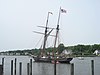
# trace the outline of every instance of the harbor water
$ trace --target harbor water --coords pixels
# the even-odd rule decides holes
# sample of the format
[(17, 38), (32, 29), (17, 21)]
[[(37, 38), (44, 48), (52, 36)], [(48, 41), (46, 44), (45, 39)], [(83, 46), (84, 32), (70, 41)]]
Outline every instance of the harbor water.
[[(38, 63), (34, 62), (34, 59), (32, 57), (28, 56), (0, 56), (0, 64), (2, 64), (2, 58), (4, 58), (4, 75), (11, 75), (11, 61), (12, 59), (14, 63), (15, 62), (15, 58), (17, 59), (16, 68), (16, 75), (19, 75), (19, 63), (22, 62), (22, 75), (27, 75), (27, 63), (30, 63), (30, 59), (32, 59), (32, 75), (54, 75), (54, 64), (50, 63)], [(82, 59), (78, 58), (74, 58), (71, 62), (72, 63), (74, 63), (74, 75), (92, 75), (91, 72), (91, 60), (94, 60), (94, 75), (100, 75), (100, 57), (85, 57)], [(70, 75), (71, 69), (71, 65), (69, 64), (60, 64), (60, 63), (56, 65), (57, 71), (57, 75)], [(13, 67), (13, 72), (14, 70), (14, 65)]]

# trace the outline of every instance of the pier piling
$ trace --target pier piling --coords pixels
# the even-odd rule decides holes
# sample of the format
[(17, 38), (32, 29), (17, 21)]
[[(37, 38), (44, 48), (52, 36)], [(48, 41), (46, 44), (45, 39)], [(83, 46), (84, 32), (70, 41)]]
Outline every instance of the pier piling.
[(32, 59), (30, 59), (30, 70), (29, 68), (30, 71), (30, 75), (32, 75)]
[(13, 60), (11, 60), (11, 75), (13, 75)]
[(4, 71), (3, 72), (4, 68), (4, 56), (2, 59), (2, 75), (3, 75)]
[(27, 75), (29, 75), (29, 63), (27, 63)]
[(15, 57), (15, 61), (14, 68), (15, 66), (14, 71), (14, 75), (16, 75), (16, 65), (17, 59)]
[(4, 68), (4, 56), (2, 59), (2, 64)]
[(22, 62), (20, 62), (19, 65), (19, 75), (22, 75)]
[(91, 60), (91, 71), (92, 75), (94, 75), (94, 60)]
[(3, 75), (3, 65), (0, 65), (0, 75)]
[(74, 64), (72, 62), (71, 67), (71, 75), (74, 75)]
[(54, 75), (56, 75), (56, 60), (54, 60)]

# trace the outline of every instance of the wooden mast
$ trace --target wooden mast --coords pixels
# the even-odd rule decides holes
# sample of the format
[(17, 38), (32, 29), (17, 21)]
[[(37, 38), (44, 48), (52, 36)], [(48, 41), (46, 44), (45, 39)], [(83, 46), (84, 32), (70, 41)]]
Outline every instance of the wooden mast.
[(48, 14), (46, 24), (44, 36), (44, 41), (43, 45), (42, 54), (40, 55), (45, 56), (45, 49), (47, 38), (48, 37), (47, 30), (49, 28), (47, 28), (49, 16), (49, 14), (52, 14), (52, 12), (48, 12)]
[(60, 8), (58, 18), (57, 26), (56, 31), (56, 35), (54, 45), (53, 54), (53, 58), (54, 56), (54, 49), (56, 49), (56, 45), (58, 36), (59, 30), (59, 24), (61, 11), (61, 6)]

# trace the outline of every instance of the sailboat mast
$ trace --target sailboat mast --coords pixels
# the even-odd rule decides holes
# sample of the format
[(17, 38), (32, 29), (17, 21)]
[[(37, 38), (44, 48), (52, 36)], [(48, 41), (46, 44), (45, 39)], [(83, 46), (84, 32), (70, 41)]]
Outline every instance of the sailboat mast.
[[(61, 11), (61, 6), (60, 8), (58, 18), (57, 26), (56, 31), (56, 35), (54, 44), (54, 48), (55, 50), (56, 49), (56, 45), (58, 36), (59, 30), (59, 24)], [(54, 56), (54, 51), (53, 49), (53, 58)]]
[(43, 48), (42, 53), (42, 57), (45, 53), (45, 49), (47, 38), (47, 28), (49, 16), (49, 14), (52, 14), (52, 12), (48, 12), (48, 14), (47, 18), (45, 31), (44, 38)]

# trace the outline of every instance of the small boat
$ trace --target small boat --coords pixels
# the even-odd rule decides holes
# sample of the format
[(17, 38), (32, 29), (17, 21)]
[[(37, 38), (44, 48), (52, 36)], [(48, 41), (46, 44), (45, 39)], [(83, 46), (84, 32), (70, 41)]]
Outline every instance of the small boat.
[[(73, 59), (72, 57), (63, 57), (63, 56), (57, 56), (55, 52), (57, 52), (56, 48), (57, 49), (56, 44), (57, 44), (58, 34), (59, 33), (59, 20), (60, 20), (60, 15), (62, 11), (65, 12), (66, 11), (60, 8), (60, 11), (59, 10), (58, 23), (57, 23), (56, 34), (54, 35), (55, 37), (54, 47), (52, 51), (52, 55), (50, 56), (50, 55), (46, 55), (45, 51), (46, 41), (47, 41), (49, 35), (50, 36), (50, 34), (53, 31), (54, 28), (50, 28), (51, 30), (49, 30), (49, 32), (47, 32), (49, 27), (47, 27), (48, 23), (49, 14), (53, 14), (51, 12), (48, 12), (48, 16), (47, 17), (46, 27), (42, 27), (41, 25), (40, 27), (45, 28), (45, 33), (44, 33), (44, 42), (43, 42), (43, 45), (41, 50), (40, 55), (32, 58), (34, 58), (35, 62), (46, 62), (46, 63), (48, 62), (50, 63), (56, 60), (57, 61), (57, 63), (70, 63), (71, 60)], [(41, 33), (39, 32), (40, 34), (43, 34), (43, 33)], [(54, 51), (55, 49), (56, 51)], [(38, 32), (37, 32), (38, 33)]]

